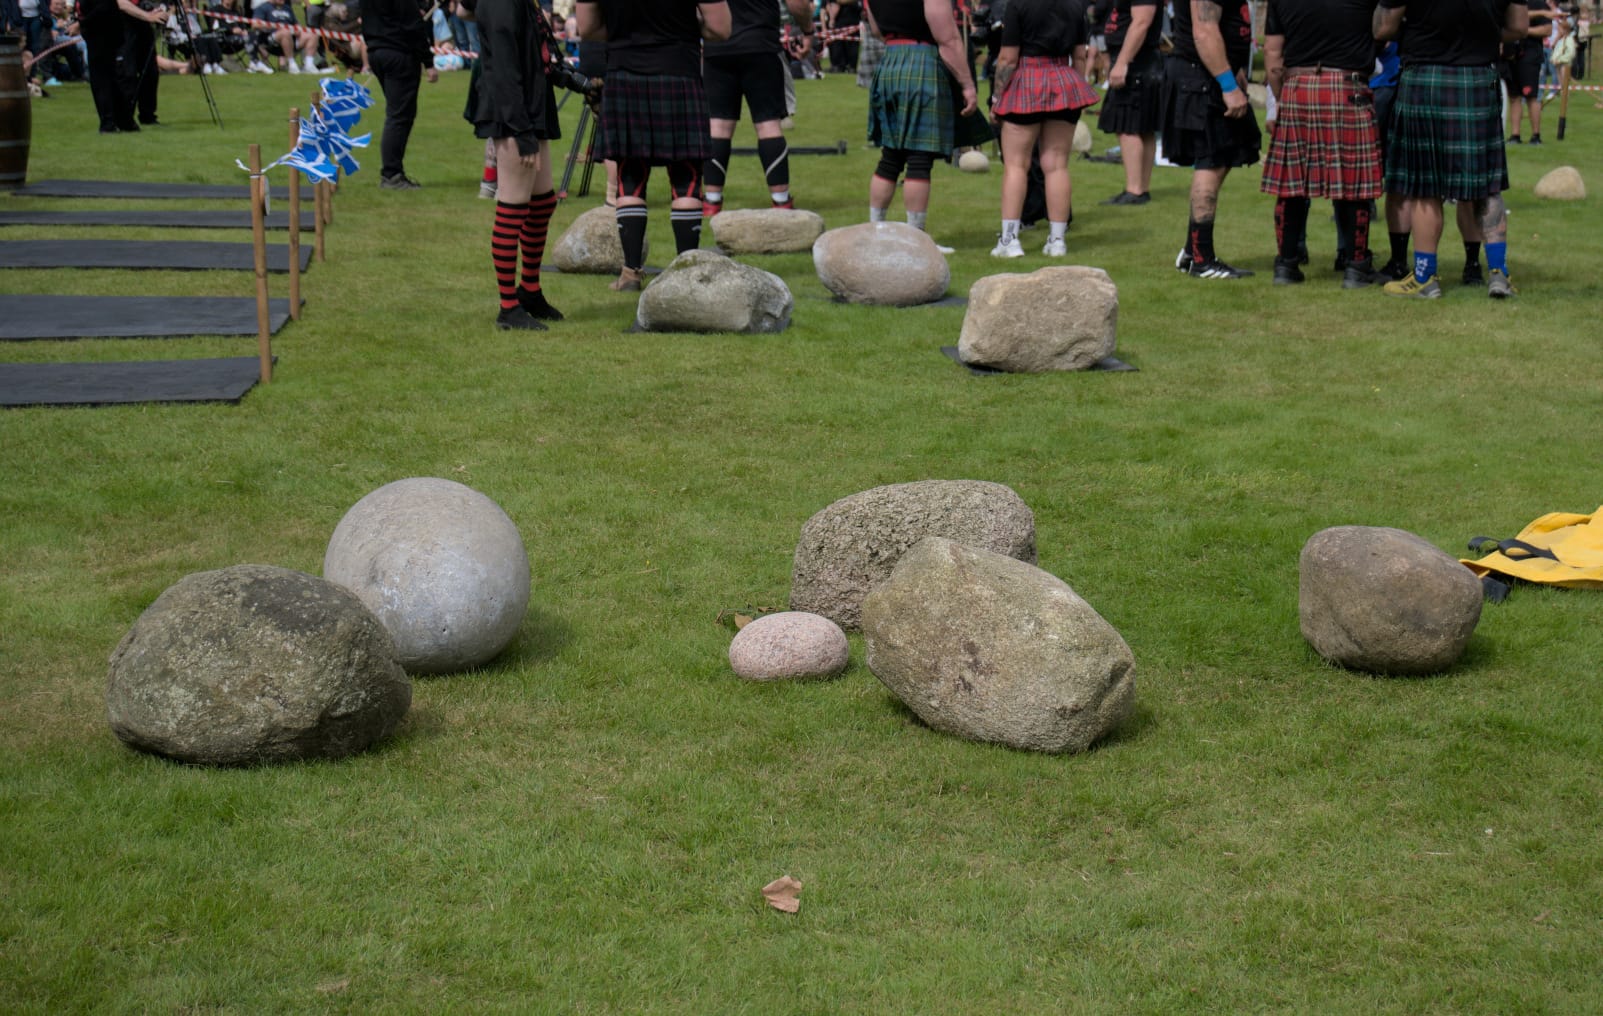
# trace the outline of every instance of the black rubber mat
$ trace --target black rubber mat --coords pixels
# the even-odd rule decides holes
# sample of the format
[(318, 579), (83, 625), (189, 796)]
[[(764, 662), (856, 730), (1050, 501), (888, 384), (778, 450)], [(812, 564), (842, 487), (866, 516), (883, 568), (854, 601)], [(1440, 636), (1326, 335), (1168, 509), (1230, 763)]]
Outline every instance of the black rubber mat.
[[(223, 185), (100, 180), (45, 180), (26, 184), (10, 192), (20, 196), (81, 198), (233, 199), (249, 199), (249, 184)], [(274, 186), (271, 191), (272, 200), (288, 199), (288, 188)], [(303, 194), (311, 193), (309, 188), (303, 187)]]
[[(255, 298), (215, 297), (0, 295), (0, 340), (255, 335), (257, 330)], [(289, 300), (270, 300), (270, 329), (276, 333), (289, 318)]]
[[(122, 226), (168, 228), (224, 228), (251, 229), (250, 211), (174, 209), (129, 210), (105, 208), (84, 210), (16, 210), (0, 211), (0, 225)], [(289, 222), (288, 211), (273, 211), (266, 216), (265, 223), (267, 229), (288, 229)], [(315, 217), (311, 211), (301, 211), (301, 231), (309, 234), (315, 230)]]
[(0, 364), (0, 407), (80, 405), (84, 406), (160, 402), (239, 402), (259, 378), (259, 359), (255, 357), (124, 362)]
[[(1012, 372), (990, 367), (965, 363), (961, 360), (958, 347), (954, 346), (941, 346), (941, 352), (952, 360), (965, 368), (972, 374), (980, 376), (1007, 374)], [(1112, 356), (1108, 356), (1092, 364), (1087, 370), (1115, 372), (1138, 371), (1138, 368)]]
[[(51, 239), (47, 240), (0, 241), (0, 268), (38, 268), (208, 270), (254, 271), (253, 246), (249, 243), (186, 241), (78, 240)], [(266, 250), (268, 272), (289, 272), (289, 247), (269, 244)], [(303, 243), (299, 250), (301, 271), (307, 270), (313, 253), (311, 244)]]

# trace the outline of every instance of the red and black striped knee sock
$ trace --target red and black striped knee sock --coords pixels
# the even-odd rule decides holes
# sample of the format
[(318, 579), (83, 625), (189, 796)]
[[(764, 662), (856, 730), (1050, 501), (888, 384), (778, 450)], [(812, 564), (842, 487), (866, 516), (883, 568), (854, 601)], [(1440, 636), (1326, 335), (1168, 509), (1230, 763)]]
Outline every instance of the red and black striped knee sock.
[(529, 214), (529, 203), (511, 204), (497, 201), (494, 225), (492, 231), (492, 254), (502, 310), (507, 310), (518, 306), (517, 285), (517, 266), (520, 237)]
[(520, 235), (520, 245), (522, 261), (521, 289), (533, 293), (541, 291), (540, 274), (550, 221), (557, 204), (557, 198), (553, 190), (532, 197), (527, 206), (527, 216), (524, 221)]

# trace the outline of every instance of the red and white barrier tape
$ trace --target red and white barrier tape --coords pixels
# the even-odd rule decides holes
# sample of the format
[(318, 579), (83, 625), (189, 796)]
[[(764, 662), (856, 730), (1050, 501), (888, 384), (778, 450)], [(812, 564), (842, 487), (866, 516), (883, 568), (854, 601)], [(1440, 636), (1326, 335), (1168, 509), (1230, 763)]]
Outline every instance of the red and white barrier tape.
[[(287, 29), (297, 35), (307, 35), (342, 41), (362, 41), (362, 35), (319, 28), (311, 28), (297, 24), (282, 23), (222, 13), (203, 12), (207, 18), (217, 21), (239, 24), (271, 31)], [(430, 46), (431, 52), (438, 54), (452, 54), (472, 59), (478, 56), (477, 52), (453, 49), (439, 46)]]

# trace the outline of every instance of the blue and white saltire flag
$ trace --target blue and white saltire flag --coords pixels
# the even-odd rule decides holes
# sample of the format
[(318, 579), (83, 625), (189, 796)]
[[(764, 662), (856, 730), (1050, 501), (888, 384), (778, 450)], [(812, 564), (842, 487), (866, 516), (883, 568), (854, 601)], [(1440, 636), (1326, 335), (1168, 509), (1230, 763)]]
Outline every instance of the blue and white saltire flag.
[(334, 181), (337, 176), (337, 167), (309, 140), (304, 140), (296, 148), (271, 164), (264, 168), (264, 172), (283, 165), (301, 170), (313, 183)]
[(362, 109), (370, 108), (373, 104), (371, 91), (365, 86), (355, 80), (349, 79), (323, 78), (321, 82), (321, 89), (325, 99), (350, 98)]
[(327, 157), (338, 164), (347, 175), (353, 174), (361, 168), (352, 153), (352, 149), (369, 147), (371, 133), (351, 138), (337, 120), (313, 106), (313, 125), (309, 132), (306, 121), (302, 121), (303, 138), (309, 134), (314, 140), (317, 148)]

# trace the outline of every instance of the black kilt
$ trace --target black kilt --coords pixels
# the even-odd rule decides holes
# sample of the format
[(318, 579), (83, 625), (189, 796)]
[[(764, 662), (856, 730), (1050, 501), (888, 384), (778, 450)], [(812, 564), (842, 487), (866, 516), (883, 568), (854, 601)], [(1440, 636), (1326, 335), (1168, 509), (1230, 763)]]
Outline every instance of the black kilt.
[(1122, 88), (1110, 88), (1103, 100), (1098, 123), (1101, 132), (1118, 135), (1141, 135), (1158, 133), (1162, 126), (1163, 57), (1154, 53), (1129, 67), (1126, 85)]
[(603, 156), (613, 160), (639, 159), (655, 166), (687, 161), (701, 163), (712, 155), (707, 102), (701, 78), (670, 75), (641, 75), (615, 69), (607, 74), (602, 100)]
[(1249, 103), (1245, 116), (1231, 118), (1224, 115), (1227, 108), (1219, 85), (1202, 65), (1170, 55), (1166, 60), (1163, 90), (1162, 135), (1163, 156), (1174, 164), (1204, 169), (1221, 169), (1257, 164), (1261, 153), (1262, 139), (1255, 112)]

